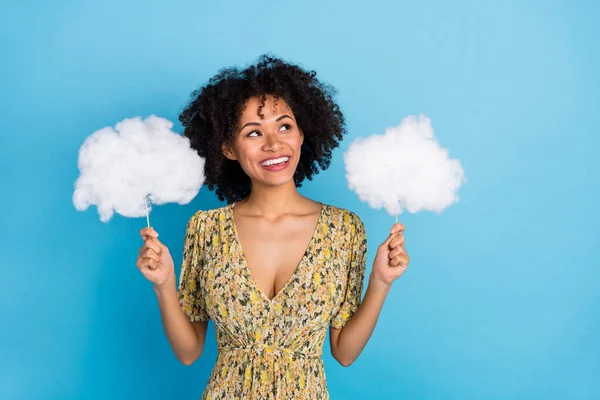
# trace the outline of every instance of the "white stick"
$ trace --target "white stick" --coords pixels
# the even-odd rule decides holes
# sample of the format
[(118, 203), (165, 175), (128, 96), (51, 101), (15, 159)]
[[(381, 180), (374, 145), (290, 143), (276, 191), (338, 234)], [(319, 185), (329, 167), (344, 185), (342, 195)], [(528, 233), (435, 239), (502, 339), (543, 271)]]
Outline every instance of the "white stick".
[(149, 217), (148, 206), (148, 198), (146, 195), (146, 199), (145, 206), (146, 212), (147, 226), (150, 227)]

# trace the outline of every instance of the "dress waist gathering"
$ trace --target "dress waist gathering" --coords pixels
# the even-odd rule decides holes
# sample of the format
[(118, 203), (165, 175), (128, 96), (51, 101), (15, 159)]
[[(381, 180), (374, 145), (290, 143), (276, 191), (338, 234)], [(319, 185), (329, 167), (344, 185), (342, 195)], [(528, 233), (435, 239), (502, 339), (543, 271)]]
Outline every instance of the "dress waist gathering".
[(270, 345), (262, 343), (252, 343), (254, 344), (237, 346), (230, 345), (218, 346), (219, 353), (236, 352), (248, 353), (249, 356), (265, 356), (282, 357), (294, 359), (308, 359), (319, 360), (322, 356), (322, 351), (314, 351), (308, 352), (296, 351), (288, 348)]

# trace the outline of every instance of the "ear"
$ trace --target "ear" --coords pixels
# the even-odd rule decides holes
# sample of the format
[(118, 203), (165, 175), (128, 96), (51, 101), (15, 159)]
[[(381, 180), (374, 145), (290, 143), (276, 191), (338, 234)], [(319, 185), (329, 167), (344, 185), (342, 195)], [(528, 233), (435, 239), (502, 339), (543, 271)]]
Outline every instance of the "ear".
[(237, 160), (236, 156), (231, 147), (228, 143), (224, 143), (221, 147), (223, 155), (230, 160)]
[(304, 139), (304, 134), (302, 130), (301, 129), (299, 130), (300, 134), (300, 143), (302, 146)]

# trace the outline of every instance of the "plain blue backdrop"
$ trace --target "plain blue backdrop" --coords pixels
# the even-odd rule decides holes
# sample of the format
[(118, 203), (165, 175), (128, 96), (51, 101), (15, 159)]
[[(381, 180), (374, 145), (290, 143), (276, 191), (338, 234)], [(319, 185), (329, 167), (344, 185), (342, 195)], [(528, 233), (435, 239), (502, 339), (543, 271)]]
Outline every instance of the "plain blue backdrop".
[[(0, 6), (0, 219), (0, 399), (199, 399), (217, 354), (212, 323), (204, 356), (189, 368), (177, 362), (163, 333), (155, 295), (135, 265), (144, 220), (116, 216), (107, 224), (101, 223), (95, 208), (78, 213), (71, 202), (80, 144), (94, 131), (129, 117), (156, 114), (174, 121), (194, 90), (224, 66), (247, 64), (266, 51), (305, 66), (339, 89), (338, 101), (347, 118), (349, 134), (335, 154), (330, 168), (300, 190), (309, 197), (356, 212), (365, 222), (369, 242), (368, 265), (395, 220), (383, 211), (371, 209), (346, 187), (342, 154), (352, 140), (397, 125), (405, 116), (422, 112), (431, 118), (435, 134), (453, 158), (459, 158), (468, 178), (457, 203), (439, 215), (426, 212), (399, 216), (406, 225), (406, 247), (412, 259), (410, 269), (394, 284), (373, 336), (360, 357), (349, 369), (338, 366), (325, 346), (325, 366), (332, 399), (600, 399), (600, 323), (599, 200), (600, 52), (600, 5), (592, 1), (318, 1), (276, 2), (224, 1), (1, 1)], [(156, 207), (151, 220), (172, 252), (179, 272), (185, 224), (194, 211), (223, 205), (205, 187), (191, 204)]]

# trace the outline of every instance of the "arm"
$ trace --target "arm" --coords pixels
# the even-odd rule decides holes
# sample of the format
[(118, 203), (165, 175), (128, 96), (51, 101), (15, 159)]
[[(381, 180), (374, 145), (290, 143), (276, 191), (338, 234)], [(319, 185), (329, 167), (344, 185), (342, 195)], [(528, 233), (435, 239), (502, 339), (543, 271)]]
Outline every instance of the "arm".
[(174, 281), (166, 287), (155, 288), (155, 292), (157, 296), (161, 317), (163, 327), (169, 342), (177, 358), (184, 364), (189, 366), (197, 359), (201, 356), (204, 346), (207, 328), (207, 321), (195, 322), (191, 322), (185, 314), (180, 305)]
[(347, 265), (347, 277), (344, 295), (339, 308), (330, 322), (330, 346), (333, 357), (343, 366), (349, 366), (358, 356), (366, 344), (373, 330), (383, 303), (383, 297), (380, 292), (374, 291), (370, 284), (361, 307), (361, 302), (366, 264), (367, 241), (364, 225), (357, 215), (350, 213), (344, 217), (344, 223), (348, 224), (350, 238), (346, 245), (351, 256)]
[(379, 282), (370, 276), (369, 283), (365, 296), (361, 304), (355, 313), (341, 329), (331, 327), (330, 332), (330, 344), (333, 357), (343, 366), (349, 366), (357, 359), (371, 336), (376, 324), (385, 299), (391, 286)]
[(190, 365), (201, 356), (204, 346), (209, 316), (205, 309), (205, 303), (200, 290), (199, 272), (203, 265), (204, 237), (204, 223), (202, 215), (196, 214), (189, 221), (187, 225), (184, 244), (183, 257), (178, 290), (176, 286), (175, 274), (164, 284), (155, 288), (160, 310), (163, 327), (169, 342), (177, 358), (185, 365)]
[(355, 228), (356, 234), (352, 243), (353, 253), (353, 258), (350, 265), (347, 294), (342, 308), (344, 312), (334, 318), (330, 335), (332, 354), (341, 365), (348, 366), (359, 356), (370, 337), (374, 329), (384, 302), (394, 280), (401, 276), (408, 266), (410, 259), (404, 248), (404, 224), (395, 224), (392, 228), (388, 237), (379, 247), (373, 265), (367, 290), (362, 305), (360, 301), (366, 254), (366, 236), (361, 222), (356, 218)]

